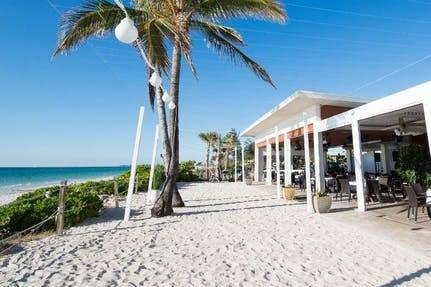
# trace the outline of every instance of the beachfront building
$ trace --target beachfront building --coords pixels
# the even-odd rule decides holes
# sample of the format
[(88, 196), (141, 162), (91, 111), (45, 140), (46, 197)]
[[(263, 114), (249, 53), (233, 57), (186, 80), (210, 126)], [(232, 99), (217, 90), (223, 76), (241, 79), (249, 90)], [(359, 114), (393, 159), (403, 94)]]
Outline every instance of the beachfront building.
[(327, 160), (331, 158), (343, 158), (342, 164), (345, 174), (351, 175), (350, 184), (354, 186), (357, 197), (357, 206), (359, 211), (366, 211), (365, 184), (365, 175), (370, 174), (380, 175), (393, 173), (396, 168), (399, 148), (404, 145), (417, 144), (424, 146), (429, 160), (431, 133), (431, 81), (379, 99), (370, 101), (359, 98), (305, 91), (298, 91), (265, 114), (241, 133), (241, 137), (252, 137), (255, 141), (255, 164), (254, 180), (268, 185), (276, 184), (278, 196), (281, 197), (281, 186), (291, 184), (301, 173), (304, 180), (303, 185), (306, 192), (308, 210), (312, 212), (312, 192), (318, 190), (328, 188), (329, 174), (333, 172)]

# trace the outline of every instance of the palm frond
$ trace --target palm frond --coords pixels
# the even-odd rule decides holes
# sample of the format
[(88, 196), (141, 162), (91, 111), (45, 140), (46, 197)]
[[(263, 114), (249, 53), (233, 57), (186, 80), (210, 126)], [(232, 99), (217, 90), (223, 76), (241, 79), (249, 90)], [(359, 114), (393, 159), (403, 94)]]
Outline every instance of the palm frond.
[(204, 29), (212, 30), (213, 32), (218, 34), (220, 35), (231, 42), (233, 42), (236, 44), (245, 45), (244, 41), (240, 33), (234, 29), (230, 27), (221, 25), (211, 22), (203, 20), (191, 20), (191, 22), (192, 26), (196, 27), (197, 26), (204, 26)]
[(167, 51), (165, 43), (165, 39), (169, 37), (169, 33), (165, 32), (164, 27), (160, 27), (158, 19), (151, 19), (151, 20), (143, 24), (138, 27), (139, 33), (142, 37), (141, 36), (141, 41), (143, 45), (150, 62), (154, 65), (158, 67), (160, 71), (166, 73), (170, 65), (169, 57)]
[(209, 29), (207, 26), (198, 24), (193, 21), (190, 27), (202, 33), (204, 37), (211, 47), (215, 49), (219, 54), (226, 55), (230, 58), (232, 62), (237, 63), (241, 63), (250, 69), (260, 78), (274, 87), (275, 87), (273, 80), (265, 69), (254, 61), (233, 44), (222, 36), (217, 33), (212, 29)]
[(242, 18), (253, 18), (283, 23), (288, 19), (283, 5), (278, 0), (189, 0), (191, 6), (193, 6), (193, 11), (196, 15), (204, 18), (219, 19)]
[[(69, 51), (83, 42), (92, 36), (102, 36), (112, 31), (120, 22), (125, 16), (123, 11), (116, 5), (106, 0), (89, 0), (77, 8), (69, 11), (64, 14), (60, 21), (60, 32), (59, 43), (54, 53), (54, 57), (58, 55)], [(148, 15), (145, 11), (127, 8), (128, 13), (133, 20), (139, 23), (147, 19)]]

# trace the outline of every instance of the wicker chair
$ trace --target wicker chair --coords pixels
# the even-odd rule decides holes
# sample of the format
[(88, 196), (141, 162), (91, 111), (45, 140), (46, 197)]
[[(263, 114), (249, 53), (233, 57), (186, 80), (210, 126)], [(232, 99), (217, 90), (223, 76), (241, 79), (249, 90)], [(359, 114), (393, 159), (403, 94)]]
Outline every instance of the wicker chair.
[(415, 192), (412, 186), (406, 185), (405, 184), (404, 189), (408, 198), (408, 218), (410, 218), (410, 211), (412, 210), (413, 213), (415, 218), (414, 218), (416, 223), (417, 220), (418, 208), (422, 206), (422, 210), (423, 214), (425, 212), (426, 202), (426, 197), (418, 197)]

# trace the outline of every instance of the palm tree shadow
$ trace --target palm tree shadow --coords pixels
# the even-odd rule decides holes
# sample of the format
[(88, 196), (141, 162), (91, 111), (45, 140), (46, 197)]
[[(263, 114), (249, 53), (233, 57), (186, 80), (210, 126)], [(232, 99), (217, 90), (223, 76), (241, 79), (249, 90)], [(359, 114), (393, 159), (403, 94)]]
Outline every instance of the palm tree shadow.
[(190, 211), (178, 213), (175, 213), (174, 216), (181, 216), (196, 215), (200, 214), (217, 213), (235, 211), (251, 210), (260, 209), (270, 208), (285, 207), (296, 205), (303, 205), (306, 203), (297, 202), (299, 203), (285, 204), (279, 204), (269, 205), (259, 206), (240, 208), (221, 209), (215, 210), (210, 210), (194, 211)]
[(413, 273), (408, 274), (399, 278), (396, 278), (389, 282), (379, 286), (382, 287), (389, 287), (403, 285), (401, 284), (406, 283), (416, 278), (418, 278), (425, 274), (427, 274), (431, 272), (431, 266), (429, 267), (423, 268)]
[(251, 202), (255, 202), (266, 201), (270, 199), (255, 199), (253, 200), (237, 201), (227, 202), (223, 202), (210, 204), (196, 205), (189, 205), (186, 207), (209, 207), (213, 206), (226, 205), (237, 204)]

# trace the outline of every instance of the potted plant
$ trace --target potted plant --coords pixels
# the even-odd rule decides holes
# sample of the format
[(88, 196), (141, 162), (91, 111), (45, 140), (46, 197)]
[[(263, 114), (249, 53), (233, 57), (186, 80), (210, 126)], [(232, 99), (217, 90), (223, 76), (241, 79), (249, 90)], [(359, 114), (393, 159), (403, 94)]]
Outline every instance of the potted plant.
[(148, 193), (148, 199), (147, 204), (151, 205), (155, 203), (160, 195), (161, 191), (161, 188), (165, 180), (165, 174), (164, 167), (160, 165), (156, 165), (155, 168), (153, 177), (152, 188)]
[(292, 185), (288, 185), (284, 187), (283, 188), (283, 195), (284, 199), (289, 200), (293, 200), (295, 198), (295, 194), (296, 188)]
[(314, 194), (313, 199), (313, 207), (315, 212), (318, 213), (328, 213), (331, 207), (332, 201), (332, 199), (328, 192), (324, 192), (318, 191)]

